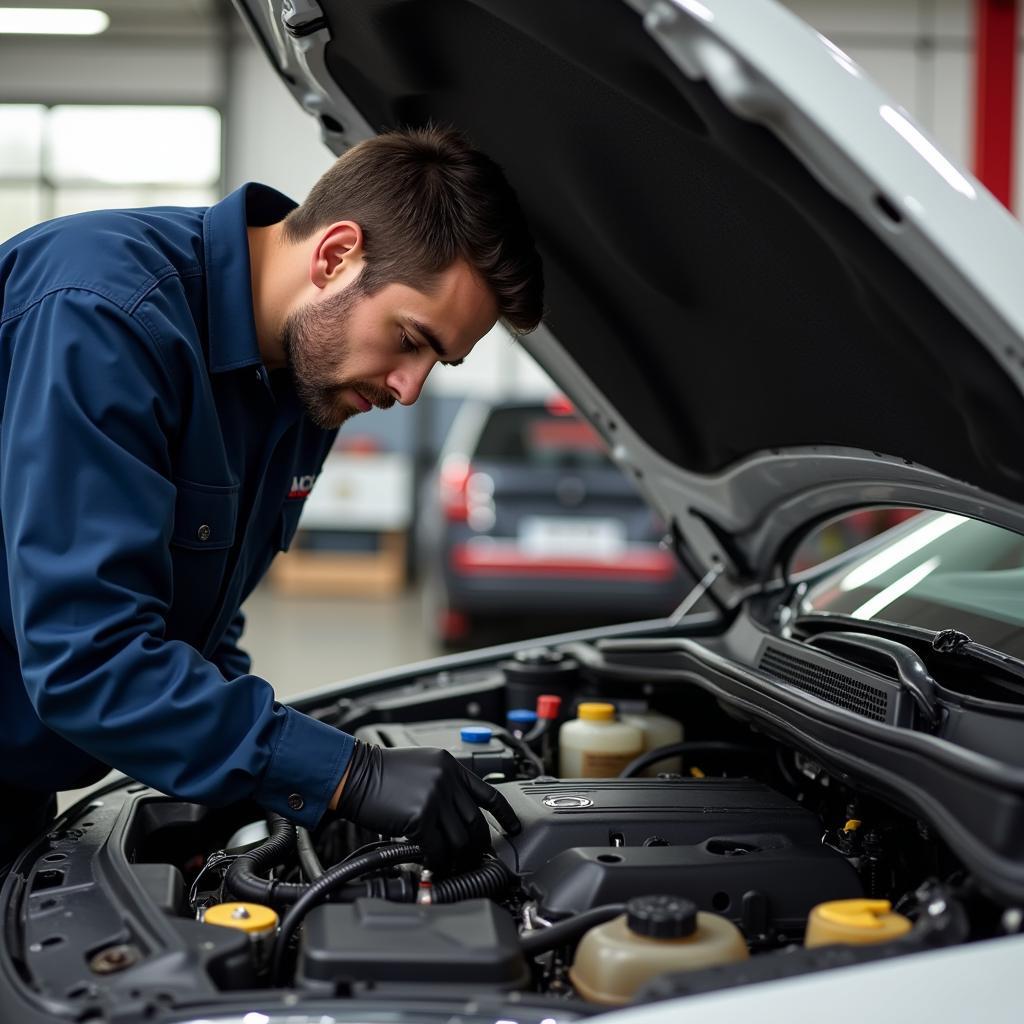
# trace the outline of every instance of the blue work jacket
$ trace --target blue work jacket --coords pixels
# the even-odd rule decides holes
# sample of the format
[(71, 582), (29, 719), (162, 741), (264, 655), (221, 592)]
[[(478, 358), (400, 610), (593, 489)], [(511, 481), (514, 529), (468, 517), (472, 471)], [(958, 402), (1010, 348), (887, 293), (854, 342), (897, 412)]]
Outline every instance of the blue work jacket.
[(335, 437), (304, 416), (286, 370), (268, 373), (262, 365), (255, 330), (246, 226), (277, 223), (295, 204), (266, 186), (250, 184), (210, 208), (159, 208), (86, 213), (41, 224), (0, 245), (0, 515), (2, 522), (0, 609), (0, 783), (49, 791), (86, 785), (113, 767), (167, 794), (214, 805), (249, 797), (307, 827), (319, 821), (351, 756), (352, 738), (275, 701), (271, 684), (249, 672), (250, 660), (237, 646), (243, 627), (240, 605), (294, 533), (306, 494)]

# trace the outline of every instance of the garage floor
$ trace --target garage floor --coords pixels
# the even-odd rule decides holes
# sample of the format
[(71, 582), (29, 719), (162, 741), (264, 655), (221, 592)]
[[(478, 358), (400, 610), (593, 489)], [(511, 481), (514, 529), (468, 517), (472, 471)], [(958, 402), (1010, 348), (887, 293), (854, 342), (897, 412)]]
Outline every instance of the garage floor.
[(248, 620), (242, 646), (253, 658), (253, 672), (272, 682), (281, 700), (333, 682), (427, 658), (439, 653), (426, 635), (418, 591), (412, 590), (394, 600), (326, 599), (279, 597), (270, 588), (261, 587), (251, 596), (244, 609)]

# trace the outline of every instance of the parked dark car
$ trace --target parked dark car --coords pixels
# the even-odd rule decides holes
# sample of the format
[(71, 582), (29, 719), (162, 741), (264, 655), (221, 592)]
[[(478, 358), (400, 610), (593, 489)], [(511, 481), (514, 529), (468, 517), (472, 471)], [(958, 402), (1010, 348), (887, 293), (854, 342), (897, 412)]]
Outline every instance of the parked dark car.
[(668, 615), (684, 596), (688, 584), (673, 552), (662, 543), (666, 528), (622, 471), (609, 460), (605, 443), (592, 426), (578, 416), (564, 397), (554, 396), (546, 401), (466, 401), (455, 419), (421, 505), (418, 534), (431, 628), (442, 643), (466, 642), (486, 624), (502, 626), (506, 639), (517, 628), (579, 624)]
[[(491, 849), (478, 865), (424, 875), (423, 850), (331, 820), (307, 835), (246, 800), (215, 808), (126, 779), (71, 807), (21, 852), (1, 890), (0, 1020), (248, 1024), (568, 1022), (591, 1018), (615, 1024), (762, 1021), (1018, 1024), (1024, 940), (1024, 663), (1019, 645), (1024, 524), (1024, 234), (1019, 223), (844, 54), (777, 3), (760, 0), (236, 0), (268, 57), (335, 150), (392, 125), (454, 122), (503, 165), (523, 202), (546, 262), (548, 326), (521, 341), (603, 439), (663, 521), (701, 599), (689, 612), (464, 653), (329, 686), (294, 703), (321, 722), (380, 744), (443, 746), (478, 776), (494, 779), (522, 821), (517, 833), (490, 824)], [(684, 740), (610, 769), (600, 750), (585, 778), (560, 772), (558, 718), (539, 737), (507, 728), (508, 712), (534, 705), (564, 719), (582, 701), (592, 705), (572, 735), (606, 724), (636, 743), (626, 716), (661, 715), (684, 729)], [(839, 564), (793, 572), (792, 556), (810, 533), (840, 514), (877, 507), (928, 510)], [(681, 756), (681, 771), (637, 774)], [(712, 959), (690, 957), (724, 934)], [(261, 896), (253, 910), (236, 905), (246, 891)]]

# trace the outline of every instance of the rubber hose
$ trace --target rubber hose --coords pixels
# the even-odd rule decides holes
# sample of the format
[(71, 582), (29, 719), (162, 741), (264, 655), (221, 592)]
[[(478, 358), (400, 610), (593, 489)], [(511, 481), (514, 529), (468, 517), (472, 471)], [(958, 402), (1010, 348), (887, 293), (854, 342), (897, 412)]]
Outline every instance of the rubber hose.
[(625, 904), (608, 904), (591, 909), (559, 923), (526, 933), (521, 939), (521, 947), (525, 956), (532, 957), (562, 946), (573, 944), (588, 930), (625, 913)]
[(422, 848), (416, 844), (402, 843), (380, 849), (343, 862), (328, 869), (319, 879), (307, 886), (302, 887), (304, 891), (283, 917), (275, 944), (272, 966), (272, 977), (274, 985), (283, 984), (284, 965), (290, 940), (310, 909), (333, 891), (354, 877), (398, 863), (419, 862), (422, 858)]
[(546, 774), (546, 769), (542, 761), (524, 740), (510, 733), (503, 731), (498, 731), (494, 736), (517, 749), (526, 761), (527, 760), (540, 776)]
[(273, 868), (285, 862), (296, 846), (296, 830), (292, 823), (278, 815), (271, 815), (267, 817), (271, 836), (259, 846), (236, 858), (227, 871), (224, 886), (239, 899), (278, 907), (292, 904), (308, 889), (306, 884), (287, 883), (263, 877)]
[(619, 774), (619, 778), (628, 778), (636, 776), (639, 772), (657, 762), (671, 757), (693, 755), (727, 753), (764, 756), (769, 753), (761, 748), (737, 743), (721, 741), (682, 741), (657, 748), (640, 755), (628, 764)]
[(297, 827), (297, 851), (300, 864), (308, 882), (314, 881), (323, 875), (325, 870), (316, 852), (311, 835), (308, 830), (302, 827)]
[(452, 903), (464, 900), (495, 895), (507, 888), (510, 882), (509, 872), (501, 860), (489, 859), (484, 865), (472, 871), (433, 882), (431, 895), (434, 903)]

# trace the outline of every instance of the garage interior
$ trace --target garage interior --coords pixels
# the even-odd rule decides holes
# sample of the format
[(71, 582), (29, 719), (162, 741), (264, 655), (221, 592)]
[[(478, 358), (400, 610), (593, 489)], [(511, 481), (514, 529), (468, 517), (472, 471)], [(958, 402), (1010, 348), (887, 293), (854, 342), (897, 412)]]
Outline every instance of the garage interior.
[[(390, 1020), (458, 1024), (570, 1024), (606, 1007), (626, 1024), (665, 1024), (692, 1004), (703, 1021), (821, 1012), (853, 1022), (846, 967), (866, 982), (882, 1020), (1017, 1020), (1014, 967), (1024, 946), (1024, 484), (1015, 429), (1024, 415), (1024, 298), (1013, 269), (1021, 263), (1020, 0), (54, 0), (48, 9), (0, 0), (0, 569), (0, 676), (7, 684), (0, 840), (0, 1024), (24, 1003), (43, 1020), (208, 1021)], [(342, 146), (409, 120), (424, 132), (358, 149), (322, 207), (282, 220), (321, 178)], [(431, 124), (456, 119), (517, 187), (537, 248), (493, 164)], [(470, 350), (499, 308), (535, 326), (541, 316), (538, 252), (547, 282), (543, 322), (530, 340), (498, 324)], [(372, 274), (372, 242), (395, 235), (394, 276)]]

